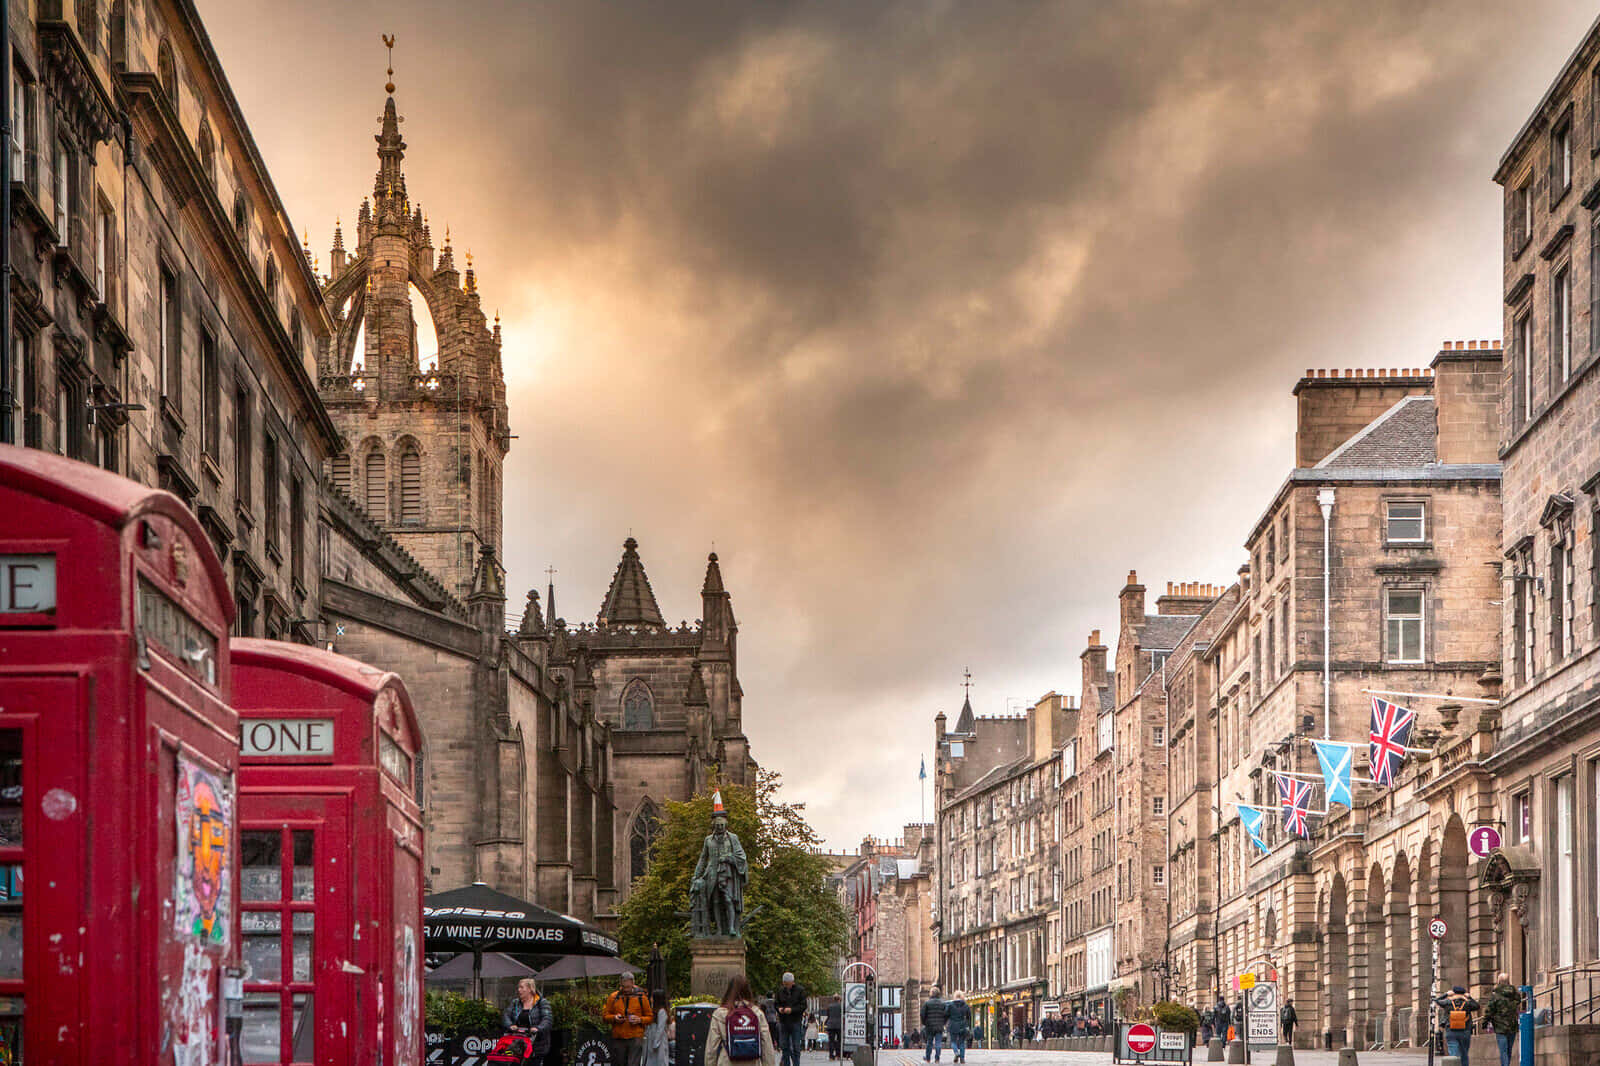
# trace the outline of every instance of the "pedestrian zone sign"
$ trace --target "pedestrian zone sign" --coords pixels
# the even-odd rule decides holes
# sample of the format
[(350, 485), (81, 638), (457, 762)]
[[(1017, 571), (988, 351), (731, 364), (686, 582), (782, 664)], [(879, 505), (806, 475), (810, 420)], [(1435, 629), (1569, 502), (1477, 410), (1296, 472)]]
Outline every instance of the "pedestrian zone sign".
[(865, 983), (853, 982), (844, 985), (844, 1010), (842, 1040), (844, 1048), (850, 1048), (867, 1044), (868, 999)]
[(1278, 1044), (1279, 1013), (1278, 988), (1274, 982), (1257, 982), (1246, 995), (1246, 1037), (1248, 1045), (1253, 1048), (1275, 1048)]

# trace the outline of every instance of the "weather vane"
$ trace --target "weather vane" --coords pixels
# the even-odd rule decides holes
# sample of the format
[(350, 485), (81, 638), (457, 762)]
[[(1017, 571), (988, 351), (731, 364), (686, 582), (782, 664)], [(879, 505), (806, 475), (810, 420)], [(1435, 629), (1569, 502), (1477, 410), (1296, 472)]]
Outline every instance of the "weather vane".
[(385, 87), (387, 92), (392, 95), (395, 91), (395, 86), (393, 80), (394, 70), (392, 64), (392, 53), (395, 41), (394, 35), (383, 34), (382, 39), (388, 51), (388, 55), (387, 74), (389, 79)]
[(971, 677), (970, 668), (964, 669), (964, 680), (962, 684), (966, 697), (970, 699)]

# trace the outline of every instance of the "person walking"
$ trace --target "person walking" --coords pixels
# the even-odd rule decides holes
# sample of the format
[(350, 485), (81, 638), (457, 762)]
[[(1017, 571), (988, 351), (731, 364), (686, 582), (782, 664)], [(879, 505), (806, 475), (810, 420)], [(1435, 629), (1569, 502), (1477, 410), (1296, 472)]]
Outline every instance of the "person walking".
[(792, 972), (784, 972), (781, 984), (775, 995), (774, 1000), (779, 1023), (779, 1044), (781, 1052), (781, 1066), (800, 1066), (800, 1058), (803, 1047), (804, 1021), (806, 1012), (807, 994), (804, 986), (797, 982)]
[(966, 1063), (966, 1051), (971, 1032), (971, 1008), (959, 994), (947, 1003), (947, 1029), (954, 1063)]
[(531, 978), (525, 978), (518, 982), (516, 999), (505, 1010), (502, 1017), (504, 1031), (508, 1034), (527, 1035), (531, 1041), (531, 1050), (524, 1062), (535, 1064), (541, 1063), (550, 1048), (553, 1025), (553, 1012), (548, 1002), (538, 992), (536, 982)]
[(651, 1017), (649, 998), (636, 984), (631, 973), (625, 973), (620, 978), (619, 987), (608, 996), (602, 1008), (602, 1019), (611, 1025), (613, 1066), (643, 1066), (645, 1029)]
[(819, 1031), (816, 1016), (813, 1014), (808, 1016), (805, 1026), (805, 1049), (813, 1051), (817, 1050)]
[(669, 1066), (670, 1051), (669, 1042), (670, 1017), (669, 1006), (665, 991), (658, 988), (650, 993), (652, 1017), (644, 1036), (644, 1066)]
[(753, 1063), (758, 1061), (764, 1066), (776, 1066), (777, 1055), (770, 1031), (744, 974), (739, 973), (730, 978), (720, 1004), (713, 1013), (706, 1038), (705, 1066), (731, 1066), (735, 1063)]
[(1294, 1030), (1298, 1022), (1297, 1013), (1294, 1007), (1292, 999), (1287, 999), (1280, 1011), (1281, 1042), (1292, 1047), (1294, 1042)]
[(1493, 1030), (1500, 1057), (1501, 1066), (1510, 1066), (1513, 1052), (1519, 1029), (1519, 1021), (1523, 1003), (1523, 997), (1520, 991), (1510, 983), (1508, 974), (1500, 973), (1495, 984), (1484, 1004), (1482, 1014)]
[(1477, 1001), (1467, 994), (1465, 987), (1456, 984), (1449, 994), (1438, 997), (1435, 1001), (1440, 1009), (1448, 1054), (1458, 1057), (1463, 1066), (1468, 1066), (1471, 1038), (1474, 1028), (1473, 1015), (1481, 1009)]
[(941, 996), (940, 989), (936, 986), (931, 989), (930, 997), (922, 1003), (920, 1014), (921, 1026), (925, 1040), (924, 1061), (939, 1062), (944, 1034), (949, 1018), (948, 1006)]
[(824, 1019), (828, 1042), (828, 1056), (830, 1060), (839, 1059), (842, 1055), (841, 1043), (842, 1023), (842, 1005), (837, 997), (833, 997), (825, 1009)]

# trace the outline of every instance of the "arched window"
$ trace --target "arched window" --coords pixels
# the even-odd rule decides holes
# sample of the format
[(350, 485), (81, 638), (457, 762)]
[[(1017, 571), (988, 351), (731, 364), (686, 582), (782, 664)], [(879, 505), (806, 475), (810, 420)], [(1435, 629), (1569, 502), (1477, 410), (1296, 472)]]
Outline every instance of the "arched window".
[(660, 831), (661, 823), (657, 809), (650, 799), (645, 798), (634, 820), (629, 843), (630, 865), (630, 880), (635, 881), (647, 872), (650, 861), (652, 847)]
[(366, 508), (370, 516), (380, 523), (387, 523), (386, 500), (386, 470), (385, 455), (375, 448), (366, 455), (364, 470)]
[(269, 253), (266, 258), (264, 272), (264, 286), (269, 302), (273, 304), (276, 312), (276, 292), (278, 281), (278, 270), (273, 256)]
[(216, 179), (214, 164), (214, 148), (212, 135), (207, 121), (203, 120), (201, 124), (197, 138), (197, 148), (201, 168), (208, 182), (215, 185)]
[(623, 728), (630, 730), (646, 730), (654, 728), (653, 702), (648, 688), (642, 680), (634, 679), (625, 690), (623, 700)]
[(421, 461), (415, 445), (408, 445), (400, 455), (400, 522), (406, 525), (421, 525), (423, 521), (423, 506), (421, 480)]
[(331, 461), (331, 477), (335, 486), (348, 495), (352, 492), (351, 479), (351, 462), (349, 454), (341, 454), (333, 457)]
[(233, 213), (233, 222), (237, 237), (248, 246), (248, 227), (249, 217), (247, 200), (242, 190), (236, 192)]
[(178, 85), (172, 49), (169, 41), (163, 40), (158, 49), (158, 78), (175, 113), (179, 105)]

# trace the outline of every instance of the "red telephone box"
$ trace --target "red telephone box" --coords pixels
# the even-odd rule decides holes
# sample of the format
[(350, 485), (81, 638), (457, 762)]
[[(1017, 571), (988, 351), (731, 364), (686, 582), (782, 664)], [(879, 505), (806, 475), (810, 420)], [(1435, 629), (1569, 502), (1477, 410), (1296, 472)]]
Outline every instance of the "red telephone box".
[(227, 1063), (227, 970), (238, 963), (236, 820), (237, 720), (227, 701), (232, 603), (221, 566), (194, 516), (177, 498), (86, 464), (14, 446), (0, 445), (0, 1015), (0, 1039), (24, 1063)]
[(421, 1066), (423, 1040), (422, 824), (412, 785), (421, 732), (405, 687), (396, 675), (321, 649), (272, 641), (240, 639), (233, 641), (234, 695), (240, 718), (241, 923), (246, 967), (242, 1062), (248, 1066), (323, 1063)]

